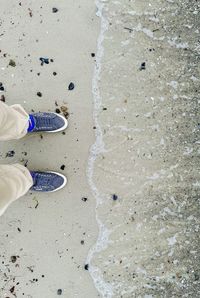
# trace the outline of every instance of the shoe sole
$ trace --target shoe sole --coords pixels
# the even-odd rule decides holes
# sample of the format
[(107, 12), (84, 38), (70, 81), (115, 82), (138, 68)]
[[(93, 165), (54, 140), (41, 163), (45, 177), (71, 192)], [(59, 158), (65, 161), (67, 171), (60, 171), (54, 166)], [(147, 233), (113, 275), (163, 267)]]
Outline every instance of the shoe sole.
[(49, 133), (53, 133), (60, 132), (64, 130), (68, 127), (68, 120), (63, 116), (56, 113), (51, 112), (53, 113), (51, 114), (54, 114), (59, 117), (63, 119), (65, 123), (65, 125), (60, 128), (56, 130), (48, 131), (43, 131)]
[(64, 177), (64, 175), (57, 172), (49, 171), (46, 172), (48, 173), (52, 173), (57, 175), (63, 178), (64, 180), (63, 184), (58, 188), (52, 191), (49, 191), (45, 193), (50, 193), (58, 191), (64, 188), (66, 185), (68, 181), (66, 177), (65, 175)]

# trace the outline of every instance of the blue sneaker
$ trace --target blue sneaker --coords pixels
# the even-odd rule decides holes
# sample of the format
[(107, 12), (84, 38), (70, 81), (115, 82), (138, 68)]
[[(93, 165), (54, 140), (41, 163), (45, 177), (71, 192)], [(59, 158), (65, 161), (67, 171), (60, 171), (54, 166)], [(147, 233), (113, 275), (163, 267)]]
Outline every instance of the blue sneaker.
[(68, 125), (68, 121), (62, 116), (58, 114), (51, 112), (53, 113), (35, 113), (29, 114), (29, 125), (28, 132), (40, 132), (42, 131), (51, 133), (52, 132), (58, 132), (62, 131), (66, 129)]
[(33, 179), (33, 185), (31, 188), (32, 191), (45, 192), (54, 192), (59, 190), (63, 188), (67, 183), (67, 179), (64, 175), (54, 172), (44, 172), (34, 171), (30, 171), (30, 173)]

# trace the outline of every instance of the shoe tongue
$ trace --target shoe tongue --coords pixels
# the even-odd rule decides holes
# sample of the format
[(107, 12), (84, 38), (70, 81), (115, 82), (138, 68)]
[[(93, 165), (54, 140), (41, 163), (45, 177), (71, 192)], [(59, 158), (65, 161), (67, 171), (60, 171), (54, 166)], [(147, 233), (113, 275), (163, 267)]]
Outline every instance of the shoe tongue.
[(33, 172), (30, 172), (33, 179), (33, 186), (40, 187), (40, 186), (45, 187), (49, 187), (50, 183), (50, 177), (46, 174), (45, 178), (42, 174), (41, 174), (38, 172), (39, 173), (35, 172), (37, 173)]
[(46, 115), (41, 113), (40, 116), (36, 117), (35, 119), (36, 127), (39, 129), (48, 129), (51, 123), (51, 119)]

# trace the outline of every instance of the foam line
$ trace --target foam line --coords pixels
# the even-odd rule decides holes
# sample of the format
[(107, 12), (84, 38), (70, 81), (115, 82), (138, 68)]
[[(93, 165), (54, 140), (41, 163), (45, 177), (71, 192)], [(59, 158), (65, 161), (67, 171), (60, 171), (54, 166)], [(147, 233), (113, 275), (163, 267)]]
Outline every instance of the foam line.
[(97, 14), (101, 19), (101, 25), (100, 34), (98, 38), (97, 50), (96, 57), (96, 61), (93, 78), (92, 85), (92, 89), (94, 104), (94, 110), (93, 115), (96, 128), (95, 132), (96, 136), (95, 143), (91, 146), (89, 158), (88, 162), (87, 173), (88, 181), (92, 192), (96, 200), (96, 218), (98, 225), (99, 229), (99, 233), (98, 238), (96, 242), (89, 252), (87, 258), (87, 264), (89, 264), (89, 271), (94, 282), (95, 286), (101, 295), (105, 298), (109, 298), (113, 297), (113, 289), (111, 285), (105, 282), (103, 275), (100, 269), (92, 264), (92, 260), (95, 258), (95, 254), (100, 252), (104, 250), (108, 245), (110, 232), (104, 224), (99, 218), (97, 209), (99, 205), (103, 203), (103, 198), (93, 180), (94, 166), (96, 160), (99, 155), (105, 151), (104, 148), (103, 136), (101, 128), (98, 119), (99, 112), (102, 105), (102, 100), (100, 92), (99, 84), (101, 73), (102, 64), (102, 60), (104, 53), (103, 41), (104, 41), (105, 34), (108, 29), (108, 22), (103, 13), (104, 5), (101, 0), (96, 1), (97, 10)]

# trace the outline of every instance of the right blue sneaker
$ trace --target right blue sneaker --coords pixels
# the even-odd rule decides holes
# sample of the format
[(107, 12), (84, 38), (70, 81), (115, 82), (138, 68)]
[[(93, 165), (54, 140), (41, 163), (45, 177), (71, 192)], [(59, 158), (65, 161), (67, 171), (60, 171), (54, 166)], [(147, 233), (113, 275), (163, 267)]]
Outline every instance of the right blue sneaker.
[(31, 188), (32, 191), (45, 192), (54, 192), (59, 190), (63, 188), (67, 183), (67, 179), (64, 175), (54, 172), (44, 172), (34, 171), (30, 171), (30, 173), (33, 179), (33, 185)]
[(68, 125), (68, 122), (66, 118), (58, 114), (52, 112), (50, 113), (43, 113), (39, 112), (41, 113), (35, 113), (29, 114), (29, 123), (28, 132), (42, 132), (42, 131), (51, 133), (52, 132), (58, 132), (62, 131), (66, 129)]

